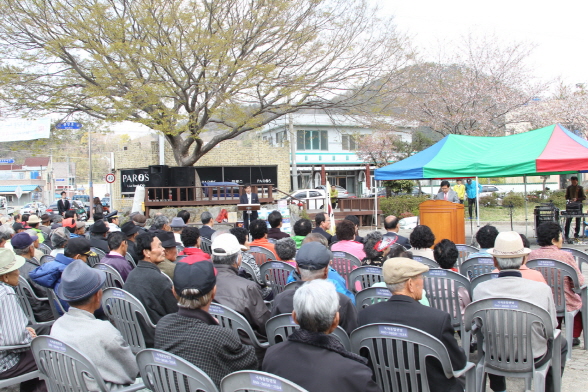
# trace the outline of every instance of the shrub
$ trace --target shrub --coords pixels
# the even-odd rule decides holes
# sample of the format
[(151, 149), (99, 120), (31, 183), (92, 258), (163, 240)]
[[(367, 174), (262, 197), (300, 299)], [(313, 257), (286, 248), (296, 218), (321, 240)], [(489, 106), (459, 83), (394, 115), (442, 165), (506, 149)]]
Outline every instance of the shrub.
[(480, 197), (480, 206), (490, 207), (494, 207), (498, 205), (498, 201), (495, 193), (491, 195)]
[(502, 205), (503, 207), (507, 207), (512, 204), (515, 208), (523, 207), (525, 203), (524, 199), (521, 195), (511, 192), (504, 197), (502, 201)]
[(561, 209), (565, 209), (566, 203), (565, 194), (566, 190), (557, 190), (552, 192), (546, 196), (546, 201), (551, 202), (557, 207)]
[[(394, 215), (398, 217), (415, 216), (419, 215), (419, 206), (423, 201), (429, 200), (429, 196), (420, 196), (403, 195), (399, 196), (394, 196), (386, 198), (379, 198), (379, 208), (383, 211), (384, 215)], [(413, 214), (408, 216), (407, 213)]]

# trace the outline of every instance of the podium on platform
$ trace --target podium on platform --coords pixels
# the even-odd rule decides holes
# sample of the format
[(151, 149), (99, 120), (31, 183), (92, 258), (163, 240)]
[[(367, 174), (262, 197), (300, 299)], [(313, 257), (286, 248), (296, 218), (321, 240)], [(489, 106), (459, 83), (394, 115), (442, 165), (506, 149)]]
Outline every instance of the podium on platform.
[(442, 200), (429, 200), (419, 204), (419, 220), (421, 225), (426, 225), (431, 229), (435, 236), (435, 244), (443, 239), (448, 239), (457, 244), (465, 244), (465, 214), (464, 205)]

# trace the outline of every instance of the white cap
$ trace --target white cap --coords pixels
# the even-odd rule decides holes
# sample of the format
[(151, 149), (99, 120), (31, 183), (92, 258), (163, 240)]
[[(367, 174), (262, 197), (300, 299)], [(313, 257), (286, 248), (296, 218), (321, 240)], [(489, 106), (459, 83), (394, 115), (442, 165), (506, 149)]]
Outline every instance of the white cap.
[(232, 234), (228, 233), (223, 233), (215, 238), (211, 245), (212, 255), (217, 256), (229, 256), (237, 253), (241, 251), (241, 246), (238, 241), (236, 237)]

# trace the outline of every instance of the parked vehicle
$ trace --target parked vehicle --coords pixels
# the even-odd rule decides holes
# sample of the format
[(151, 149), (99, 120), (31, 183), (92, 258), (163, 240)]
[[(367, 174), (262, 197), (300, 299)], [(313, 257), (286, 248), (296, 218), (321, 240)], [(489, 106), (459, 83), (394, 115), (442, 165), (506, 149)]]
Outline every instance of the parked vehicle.
[(400, 229), (407, 230), (411, 230), (415, 228), (418, 224), (418, 217), (416, 216), (412, 216), (414, 217), (410, 217), (404, 218), (399, 221), (399, 225)]
[(57, 201), (53, 202), (55, 203), (50, 204), (47, 208), (45, 212), (46, 213), (50, 215), (54, 214), (58, 214), (59, 213), (57, 203)]
[(43, 203), (37, 202), (33, 202), (25, 205), (21, 210), (21, 214), (34, 214), (40, 216), (46, 212), (47, 207)]
[(496, 186), (492, 185), (482, 185), (482, 191), (479, 196), (479, 197), (490, 196), (494, 193), (498, 194), (499, 198), (502, 198), (506, 193), (504, 190)]
[(320, 189), (304, 189), (295, 191), (291, 194), (281, 199), (282, 200), (287, 200), (294, 204), (298, 204), (302, 201), (306, 201), (308, 208), (313, 210), (318, 209), (323, 209), (325, 200), (327, 196), (324, 190)]
[(103, 210), (105, 213), (109, 213), (110, 211), (110, 197), (103, 197), (101, 200), (101, 202), (103, 206)]
[[(336, 188), (338, 192), (338, 198), (347, 198), (350, 196), (349, 195), (348, 191), (344, 188), (338, 185), (335, 185)], [(327, 191), (326, 186), (322, 185), (318, 186), (314, 189), (319, 189), (324, 191), (328, 194), (330, 194), (330, 189), (328, 190)]]
[(72, 200), (70, 204), (70, 210), (74, 210), (78, 216), (78, 219), (82, 221), (86, 221), (87, 219), (87, 211), (84, 205), (81, 201), (76, 200)]
[(14, 208), (10, 206), (8, 206), (8, 202), (6, 197), (2, 196), (0, 196), (0, 213), (9, 215), (13, 215), (14, 211)]

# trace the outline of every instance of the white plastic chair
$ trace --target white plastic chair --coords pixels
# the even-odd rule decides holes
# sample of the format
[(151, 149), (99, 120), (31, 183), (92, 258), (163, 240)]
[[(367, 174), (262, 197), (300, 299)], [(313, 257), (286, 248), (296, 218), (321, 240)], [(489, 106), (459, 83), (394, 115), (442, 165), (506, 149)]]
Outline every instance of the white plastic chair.
[(221, 392), (238, 392), (242, 391), (255, 392), (274, 392), (278, 391), (283, 392), (308, 392), (307, 390), (290, 381), (272, 374), (259, 371), (245, 370), (232, 373), (223, 378), (221, 382)]

